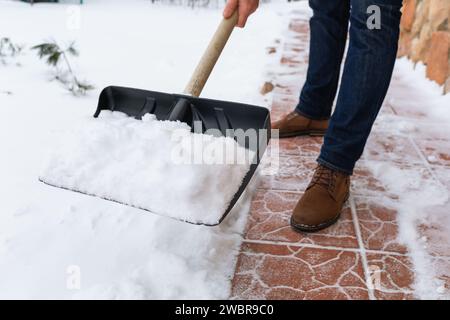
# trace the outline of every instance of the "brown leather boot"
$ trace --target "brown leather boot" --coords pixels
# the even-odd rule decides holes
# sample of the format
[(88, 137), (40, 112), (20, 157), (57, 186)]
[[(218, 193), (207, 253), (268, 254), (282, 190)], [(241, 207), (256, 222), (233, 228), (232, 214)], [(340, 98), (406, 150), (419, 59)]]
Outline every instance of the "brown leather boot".
[(350, 176), (320, 165), (316, 169), (312, 179), (304, 194), (296, 205), (291, 218), (291, 225), (296, 231), (305, 232), (314, 232), (328, 227), (335, 223), (339, 218), (344, 204), (349, 197), (350, 181)]
[(328, 128), (328, 120), (313, 120), (306, 117), (297, 113), (296, 111), (292, 111), (281, 119), (272, 123), (272, 129), (279, 129), (279, 137), (283, 138), (303, 135), (318, 136), (323, 136)]

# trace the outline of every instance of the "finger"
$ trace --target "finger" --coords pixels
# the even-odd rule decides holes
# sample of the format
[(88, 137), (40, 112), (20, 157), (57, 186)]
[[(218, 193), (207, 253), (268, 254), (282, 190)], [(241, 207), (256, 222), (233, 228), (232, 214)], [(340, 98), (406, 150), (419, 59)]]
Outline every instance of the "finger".
[(224, 18), (228, 19), (229, 18), (230, 18), (237, 8), (238, 4), (238, 0), (228, 0), (228, 1), (224, 9), (223, 14)]
[(246, 22), (250, 13), (250, 9), (249, 7), (245, 5), (241, 5), (238, 9), (239, 11), (239, 15), (238, 22), (237, 26), (241, 28), (245, 27)]
[(253, 13), (257, 10), (259, 6), (259, 2), (257, 2), (253, 5), (255, 6), (252, 6), (251, 13)]

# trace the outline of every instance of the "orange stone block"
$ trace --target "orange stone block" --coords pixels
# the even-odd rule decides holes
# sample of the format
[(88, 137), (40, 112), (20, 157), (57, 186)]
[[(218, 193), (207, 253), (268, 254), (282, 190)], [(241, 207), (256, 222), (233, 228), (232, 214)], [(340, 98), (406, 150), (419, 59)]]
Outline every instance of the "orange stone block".
[(442, 31), (438, 31), (433, 33), (431, 41), (431, 46), (427, 56), (427, 69), (426, 74), (428, 78), (436, 82), (441, 85), (444, 85), (449, 75), (449, 61), (450, 37), (450, 33)]
[(403, 7), (403, 13), (401, 23), (401, 29), (407, 31), (411, 31), (413, 24), (415, 16), (416, 6), (416, 0), (404, 0)]
[(410, 32), (401, 31), (400, 39), (399, 44), (398, 53), (398, 57), (408, 56), (411, 51), (412, 41), (412, 37)]

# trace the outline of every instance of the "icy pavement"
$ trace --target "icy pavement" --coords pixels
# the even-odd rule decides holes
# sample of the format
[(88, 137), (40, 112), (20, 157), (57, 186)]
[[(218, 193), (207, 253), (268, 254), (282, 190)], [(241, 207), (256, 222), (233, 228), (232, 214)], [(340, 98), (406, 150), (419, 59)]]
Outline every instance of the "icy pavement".
[[(276, 175), (262, 177), (251, 206), (251, 211), (233, 282), (232, 298), (315, 299), (410, 299), (423, 298), (450, 299), (450, 95), (442, 96), (439, 88), (425, 79), (420, 64), (414, 69), (409, 61), (401, 59), (397, 64), (391, 87), (364, 154), (355, 171), (352, 182), (352, 194), (338, 224), (315, 234), (297, 234), (289, 228), (290, 213), (309, 181), (322, 142), (321, 138), (300, 137), (280, 140), (280, 168)], [(276, 119), (293, 108), (297, 102), (297, 96), (305, 77), (308, 59), (308, 43), (309, 31), (307, 11), (299, 10), (292, 13), (289, 27), (284, 39), (268, 51), (279, 56), (279, 63), (271, 68), (267, 78), (275, 84), (272, 107), (272, 118)]]

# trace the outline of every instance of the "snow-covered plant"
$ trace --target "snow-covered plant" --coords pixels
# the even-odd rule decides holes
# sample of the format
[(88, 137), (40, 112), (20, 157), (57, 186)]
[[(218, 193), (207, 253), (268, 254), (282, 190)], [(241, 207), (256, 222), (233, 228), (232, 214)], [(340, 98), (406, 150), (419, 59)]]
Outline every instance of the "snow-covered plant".
[(193, 7), (191, 8), (198, 7), (207, 7), (211, 5), (211, 4), (210, 0), (188, 0), (187, 2), (188, 6)]
[(23, 46), (15, 43), (11, 41), (11, 39), (7, 37), (4, 37), (0, 38), (0, 61), (3, 65), (7, 65), (11, 59), (16, 57), (21, 54), (23, 50)]
[(216, 8), (224, 4), (226, 2), (223, 0), (152, 0), (152, 3), (158, 2), (171, 5), (177, 5), (191, 7), (191, 8), (198, 7), (214, 7)]
[(86, 82), (83, 82), (79, 80), (74, 72), (68, 56), (77, 57), (79, 53), (75, 46), (74, 42), (70, 43), (64, 50), (59, 44), (54, 41), (49, 42), (43, 43), (32, 47), (31, 50), (37, 50), (39, 58), (44, 59), (48, 65), (54, 68), (55, 72), (55, 79), (61, 83), (71, 92), (76, 96), (86, 94), (87, 91), (94, 89), (94, 86)]

